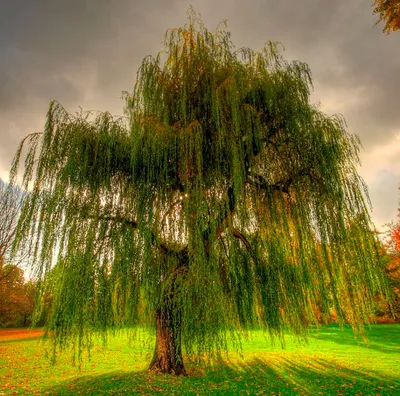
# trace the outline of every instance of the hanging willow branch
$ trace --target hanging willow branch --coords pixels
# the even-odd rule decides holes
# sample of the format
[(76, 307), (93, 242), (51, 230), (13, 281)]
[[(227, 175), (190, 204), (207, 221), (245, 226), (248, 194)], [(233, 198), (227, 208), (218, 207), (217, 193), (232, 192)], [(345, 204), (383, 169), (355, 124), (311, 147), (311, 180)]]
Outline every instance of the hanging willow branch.
[[(134, 91), (126, 97), (126, 119), (116, 119), (107, 114), (70, 116), (57, 102), (51, 102), (44, 133), (33, 137), (25, 162), (24, 184), (34, 186), (21, 213), (15, 245), (29, 244), (32, 259), (44, 287), (47, 273), (59, 274), (53, 285), (54, 304), (48, 328), (61, 346), (77, 339), (79, 349), (90, 344), (90, 335), (95, 331), (129, 325), (154, 324), (154, 315), (168, 304), (187, 352), (208, 353), (226, 348), (226, 336), (260, 325), (272, 335), (281, 335), (286, 328), (303, 335), (308, 325), (316, 322), (315, 307), (327, 315), (334, 309), (341, 321), (349, 321), (356, 327), (367, 320), (376, 293), (386, 293), (366, 205), (366, 189), (356, 171), (359, 147), (358, 139), (347, 132), (341, 118), (327, 116), (310, 104), (311, 72), (305, 63), (284, 61), (277, 45), (269, 42), (261, 51), (234, 48), (228, 32), (220, 28), (214, 34), (208, 31), (196, 15), (191, 15), (185, 27), (167, 31), (164, 51), (155, 57), (146, 57), (139, 70)], [(12, 174), (16, 174), (20, 153), (15, 158)]]

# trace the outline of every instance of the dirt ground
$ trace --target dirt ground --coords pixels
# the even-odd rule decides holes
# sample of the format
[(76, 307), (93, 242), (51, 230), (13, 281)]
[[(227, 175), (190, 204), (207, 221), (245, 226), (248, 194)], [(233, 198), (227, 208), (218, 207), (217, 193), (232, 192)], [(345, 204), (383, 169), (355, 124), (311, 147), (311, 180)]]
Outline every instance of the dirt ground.
[(42, 329), (0, 329), (0, 341), (21, 339), (37, 337), (42, 336), (44, 333)]

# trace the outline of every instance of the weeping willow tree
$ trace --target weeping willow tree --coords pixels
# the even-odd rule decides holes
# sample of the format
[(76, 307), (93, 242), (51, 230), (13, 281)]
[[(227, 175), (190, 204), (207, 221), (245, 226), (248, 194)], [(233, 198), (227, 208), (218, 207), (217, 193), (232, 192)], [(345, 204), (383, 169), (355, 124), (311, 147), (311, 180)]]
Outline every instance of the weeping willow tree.
[(15, 248), (28, 243), (32, 262), (44, 286), (47, 272), (52, 271), (54, 301), (48, 328), (58, 346), (74, 345), (80, 350), (91, 345), (92, 334), (126, 326), (152, 326), (156, 335), (156, 345), (150, 369), (167, 373), (185, 374), (182, 349), (190, 356), (209, 356), (227, 349), (228, 341), (259, 325), (272, 336), (281, 337), (285, 330), (303, 337), (308, 326), (316, 323), (315, 307), (328, 314), (334, 308), (340, 321), (350, 321), (356, 328), (367, 320), (376, 294), (386, 292), (369, 219), (365, 186), (357, 173), (359, 143), (356, 137), (348, 133), (341, 118), (327, 116), (309, 102), (311, 77), (306, 63), (284, 61), (277, 44), (268, 42), (259, 52), (246, 48), (236, 50), (227, 31), (221, 26), (213, 33), (206, 29), (197, 15), (191, 14), (183, 28), (167, 30), (164, 50), (155, 57), (146, 57), (139, 70), (133, 93), (126, 95), (126, 118), (113, 118), (109, 113), (69, 115), (56, 101), (51, 103), (44, 132), (27, 136), (17, 152), (12, 171), (15, 178), (23, 147), (28, 145), (23, 182), (31, 191), (20, 216)]

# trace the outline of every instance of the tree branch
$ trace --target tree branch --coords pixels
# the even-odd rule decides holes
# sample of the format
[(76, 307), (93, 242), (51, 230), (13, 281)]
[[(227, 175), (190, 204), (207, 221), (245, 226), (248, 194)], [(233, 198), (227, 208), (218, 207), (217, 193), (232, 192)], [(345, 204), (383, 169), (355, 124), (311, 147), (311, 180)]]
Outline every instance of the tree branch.
[[(101, 215), (96, 217), (94, 216), (85, 216), (85, 218), (92, 218), (92, 219), (96, 218), (100, 220), (115, 222), (128, 225), (134, 229), (137, 229), (138, 225), (136, 221), (119, 216), (107, 216)], [(175, 254), (177, 253), (173, 251), (160, 242), (159, 243), (158, 239), (154, 233), (153, 231), (152, 234), (152, 242), (154, 246), (155, 246), (164, 254), (170, 255), (171, 254)]]
[[(102, 220), (115, 222), (128, 225), (135, 229), (137, 229), (137, 222), (133, 220), (129, 219), (119, 216), (106, 216), (102, 215), (97, 217), (98, 219)], [(86, 218), (96, 218), (93, 216), (86, 216)]]
[(253, 251), (252, 250), (251, 246), (249, 242), (245, 236), (240, 232), (236, 229), (233, 229), (232, 232), (234, 237), (240, 240), (244, 245), (249, 252)]
[[(290, 195), (289, 188), (293, 183), (296, 178), (308, 175), (310, 175), (312, 170), (312, 166), (310, 165), (289, 176), (286, 180), (282, 180), (272, 184), (267, 182), (263, 176), (254, 173), (248, 172), (247, 174), (247, 178), (245, 181), (245, 183), (266, 191), (272, 191), (270, 190), (280, 191), (289, 195)], [(313, 176), (316, 177), (316, 175)]]
[(265, 179), (260, 175), (249, 173), (247, 174), (247, 180), (246, 178), (245, 183), (266, 191), (270, 191), (273, 190), (277, 191), (281, 191), (287, 194), (289, 194), (288, 188), (292, 181), (289, 178), (289, 181), (284, 182), (280, 182), (273, 184), (267, 183)]

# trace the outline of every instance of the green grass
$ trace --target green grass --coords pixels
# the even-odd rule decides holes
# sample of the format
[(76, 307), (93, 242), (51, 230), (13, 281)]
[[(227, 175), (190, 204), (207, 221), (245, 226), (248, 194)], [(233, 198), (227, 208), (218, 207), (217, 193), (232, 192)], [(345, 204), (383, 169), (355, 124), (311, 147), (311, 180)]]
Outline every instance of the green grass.
[(110, 340), (107, 349), (97, 344), (93, 349), (91, 360), (84, 360), (81, 370), (71, 365), (71, 354), (65, 353), (59, 356), (56, 365), (52, 366), (48, 358), (49, 346), (37, 339), (7, 341), (0, 338), (0, 394), (46, 394), (75, 395), (79, 394), (106, 395), (140, 394), (149, 395), (157, 394), (174, 395), (241, 395), (383, 395), (400, 395), (400, 325), (376, 325), (367, 330), (368, 341), (356, 340), (350, 328), (340, 329), (336, 326), (327, 326), (310, 337), (308, 345), (301, 344), (288, 336), (286, 348), (282, 350), (280, 344), (273, 345), (259, 332), (255, 332), (250, 340), (243, 342), (243, 359), (234, 352), (209, 368), (186, 364), (190, 376), (176, 378), (171, 376), (151, 374), (146, 370), (152, 351), (151, 342), (135, 341), (130, 343), (126, 336), (122, 335)]

